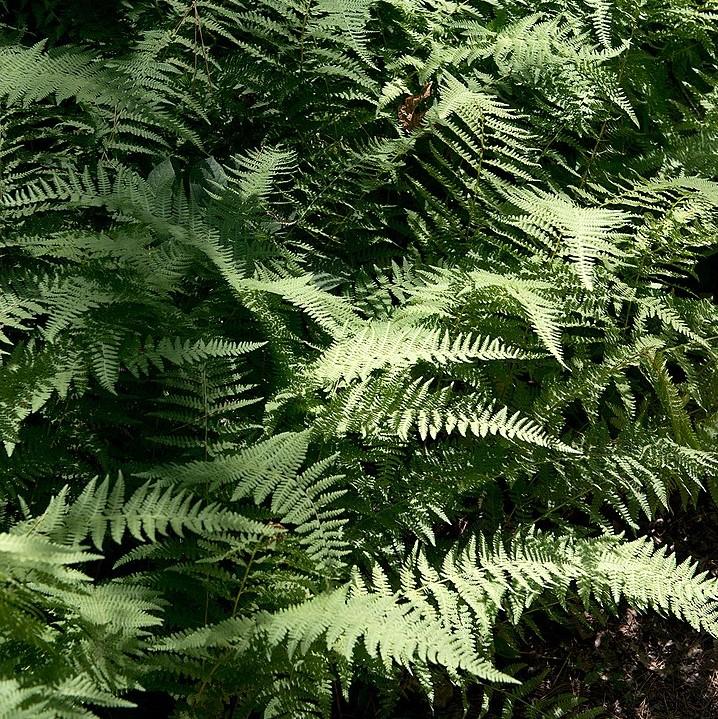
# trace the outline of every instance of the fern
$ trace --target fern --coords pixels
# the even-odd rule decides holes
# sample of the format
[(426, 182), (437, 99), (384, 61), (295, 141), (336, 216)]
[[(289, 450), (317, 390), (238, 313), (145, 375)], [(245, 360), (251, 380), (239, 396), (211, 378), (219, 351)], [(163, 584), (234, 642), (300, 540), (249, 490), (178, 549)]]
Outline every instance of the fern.
[(677, 545), (672, 555), (646, 539), (646, 523), (678, 514), (688, 522), (716, 495), (718, 313), (710, 277), (718, 227), (716, 11), (694, 0), (547, 2), (442, 3), (395, 0), (171, 0), (161, 8), (146, 0), (104, 9), (100, 23), (47, 0), (42, 14), (6, 8), (0, 48), (0, 436), (7, 450), (0, 465), (0, 716), (83, 717), (150, 706), (143, 691), (167, 698), (176, 717), (331, 717), (342, 703), (354, 714), (366, 693), (391, 717), (408, 682), (440, 713), (440, 689), (463, 688), (472, 716), (595, 716), (579, 699), (536, 690), (542, 668), (511, 665), (544, 618), (610, 614), (623, 605), (676, 617), (703, 634), (716, 635), (716, 586)]

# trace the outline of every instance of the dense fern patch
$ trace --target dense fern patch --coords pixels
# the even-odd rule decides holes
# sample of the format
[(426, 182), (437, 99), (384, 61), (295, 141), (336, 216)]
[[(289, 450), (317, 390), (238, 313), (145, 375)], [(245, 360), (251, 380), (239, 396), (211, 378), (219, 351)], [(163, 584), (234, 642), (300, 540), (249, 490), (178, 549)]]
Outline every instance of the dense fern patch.
[(172, 0), (118, 4), (107, 18), (44, 0), (0, 4), (0, 435), (5, 451), (0, 464), (0, 716), (16, 718), (139, 716), (159, 698), (173, 717), (328, 717), (349, 705), (364, 715), (399, 717), (408, 700), (439, 709), (448, 690), (480, 717), (602, 716), (574, 695), (533, 697), (543, 667), (523, 668), (520, 648), (548, 622), (568, 624), (629, 611), (668, 614), (707, 636), (718, 637), (718, 581), (653, 542), (645, 526), (680, 505), (687, 511), (718, 496), (718, 307), (704, 276), (718, 245), (718, 4), (696, 0), (447, 1), (441, 0)]

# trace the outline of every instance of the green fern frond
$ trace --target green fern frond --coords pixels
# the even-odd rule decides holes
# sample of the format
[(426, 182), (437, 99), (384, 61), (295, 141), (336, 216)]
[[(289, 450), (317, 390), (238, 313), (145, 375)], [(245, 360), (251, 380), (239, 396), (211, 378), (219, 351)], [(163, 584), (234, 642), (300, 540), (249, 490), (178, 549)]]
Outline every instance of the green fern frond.
[(94, 478), (72, 504), (68, 504), (66, 487), (53, 499), (45, 513), (15, 527), (16, 535), (31, 529), (33, 533), (47, 536), (49, 540), (76, 547), (89, 537), (97, 549), (101, 549), (107, 535), (116, 543), (121, 543), (126, 532), (138, 541), (155, 541), (158, 536), (166, 535), (171, 531), (181, 537), (185, 529), (199, 534), (230, 531), (258, 536), (268, 535), (266, 526), (213, 504), (206, 504), (183, 490), (165, 489), (147, 482), (126, 499), (124, 482), (121, 475), (111, 488), (108, 477), (98, 484)]
[(321, 357), (313, 369), (312, 375), (324, 386), (331, 388), (350, 383), (357, 379), (364, 381), (375, 371), (387, 368), (394, 372), (406, 369), (419, 362), (434, 363), (438, 365), (508, 359), (529, 359), (536, 356), (508, 346), (497, 339), (460, 333), (452, 337), (448, 330), (397, 323), (387, 321), (369, 323), (352, 335), (335, 342)]

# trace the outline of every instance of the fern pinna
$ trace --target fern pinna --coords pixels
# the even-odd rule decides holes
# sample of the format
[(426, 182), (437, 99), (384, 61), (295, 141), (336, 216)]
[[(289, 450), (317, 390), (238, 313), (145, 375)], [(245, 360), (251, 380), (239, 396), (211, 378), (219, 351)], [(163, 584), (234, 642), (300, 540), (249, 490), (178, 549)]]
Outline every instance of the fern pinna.
[(108, 38), (91, 21), (61, 22), (62, 8), (41, 16), (26, 1), (4, 11), (0, 57), (0, 434), (6, 451), (2, 463), (0, 716), (33, 718), (111, 716), (143, 710), (147, 691), (164, 694), (166, 713), (178, 717), (327, 717), (364, 697), (390, 717), (407, 686), (430, 701), (452, 683), (479, 717), (601, 716), (601, 711), (570, 695), (533, 697), (538, 682), (519, 661), (521, 644), (535, 631), (574, 615), (615, 613), (621, 605), (676, 616), (702, 632), (718, 637), (718, 584), (691, 562), (654, 545), (644, 534), (647, 521), (716, 497), (718, 310), (695, 271), (715, 249), (718, 226), (716, 52), (718, 7), (695, 0), (457, 3), (410, 0), (171, 1), (124, 4), (110, 20), (125, 32)]

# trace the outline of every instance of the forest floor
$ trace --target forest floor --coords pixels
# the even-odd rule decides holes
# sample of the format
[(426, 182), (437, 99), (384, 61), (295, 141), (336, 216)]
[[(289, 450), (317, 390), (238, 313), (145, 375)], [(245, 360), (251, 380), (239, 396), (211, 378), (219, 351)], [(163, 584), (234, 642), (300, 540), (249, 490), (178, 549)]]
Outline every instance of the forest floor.
[[(618, 617), (602, 625), (592, 622), (562, 629), (560, 635), (546, 635), (532, 647), (532, 653), (525, 658), (528, 665), (551, 667), (542, 687), (545, 693), (571, 692), (587, 699), (586, 706), (603, 707), (612, 719), (718, 719), (718, 642), (693, 630), (684, 623), (674, 619), (666, 619), (653, 613), (642, 615), (627, 609)], [(680, 560), (692, 555), (701, 568), (718, 577), (718, 510), (711, 508), (699, 512), (677, 513), (668, 521), (658, 520), (647, 528), (658, 544), (676, 552)]]

